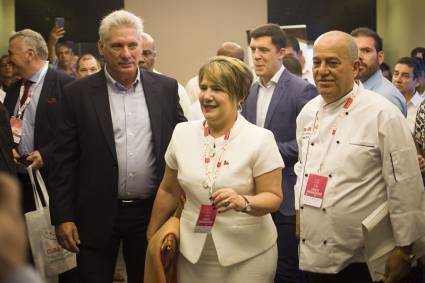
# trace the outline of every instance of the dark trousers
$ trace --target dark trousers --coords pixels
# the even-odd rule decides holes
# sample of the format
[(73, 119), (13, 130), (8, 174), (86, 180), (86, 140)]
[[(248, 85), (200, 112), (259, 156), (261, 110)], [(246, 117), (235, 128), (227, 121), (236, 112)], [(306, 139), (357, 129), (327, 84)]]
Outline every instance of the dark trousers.
[(306, 281), (306, 283), (366, 283), (373, 283), (371, 278), (366, 263), (353, 263), (348, 266), (336, 274), (325, 274), (308, 272), (304, 272)]
[[(369, 283), (373, 283), (368, 269), (366, 263), (353, 263), (348, 266), (336, 274), (324, 274), (318, 273), (304, 272), (306, 283)], [(419, 282), (418, 273), (418, 269), (414, 268), (407, 277), (397, 282), (398, 283), (415, 283)]]
[(147, 244), (146, 234), (153, 204), (154, 198), (150, 198), (133, 204), (120, 205), (118, 211), (113, 229), (113, 233), (106, 246), (102, 248), (93, 248), (84, 246), (80, 246), (80, 252), (77, 256), (77, 268), (79, 283), (108, 283), (113, 281), (113, 278), (119, 245), (121, 240), (123, 245), (123, 254), (128, 277), (127, 283), (143, 283), (144, 277), (144, 267)]
[(298, 246), (298, 241), (296, 238), (296, 216), (286, 216), (278, 212), (273, 215), (274, 222), (276, 226), (278, 234), (277, 244), (278, 248), (278, 258), (277, 269), (274, 283), (298, 283), (302, 282), (302, 273), (299, 269)]

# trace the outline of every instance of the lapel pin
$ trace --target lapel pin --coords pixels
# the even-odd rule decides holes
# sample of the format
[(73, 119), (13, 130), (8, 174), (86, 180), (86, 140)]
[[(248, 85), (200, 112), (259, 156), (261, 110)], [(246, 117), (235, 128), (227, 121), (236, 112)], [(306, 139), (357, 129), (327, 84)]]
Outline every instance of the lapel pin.
[(226, 160), (224, 160), (224, 165), (229, 165), (229, 162)]

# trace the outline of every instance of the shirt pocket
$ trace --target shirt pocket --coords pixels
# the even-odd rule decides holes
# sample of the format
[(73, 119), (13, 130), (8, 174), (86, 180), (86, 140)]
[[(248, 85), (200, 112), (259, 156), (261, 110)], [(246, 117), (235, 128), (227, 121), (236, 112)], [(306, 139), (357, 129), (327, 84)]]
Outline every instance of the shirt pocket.
[(416, 151), (412, 148), (403, 148), (405, 149), (396, 150), (389, 153), (389, 158), (390, 166), (388, 174), (392, 174), (395, 182), (399, 182), (407, 179), (416, 177), (417, 172), (412, 166), (411, 158), (416, 158)]
[(338, 161), (339, 167), (335, 170), (345, 176), (349, 176), (355, 180), (361, 180), (367, 177), (367, 172), (373, 172), (376, 168), (376, 164), (381, 162), (380, 159), (380, 151), (376, 143), (369, 141), (352, 139), (346, 143), (338, 154)]
[(363, 141), (358, 141), (354, 140), (356, 141), (351, 141), (347, 144), (354, 146), (362, 147), (367, 148), (375, 148), (376, 146), (377, 145), (373, 142)]

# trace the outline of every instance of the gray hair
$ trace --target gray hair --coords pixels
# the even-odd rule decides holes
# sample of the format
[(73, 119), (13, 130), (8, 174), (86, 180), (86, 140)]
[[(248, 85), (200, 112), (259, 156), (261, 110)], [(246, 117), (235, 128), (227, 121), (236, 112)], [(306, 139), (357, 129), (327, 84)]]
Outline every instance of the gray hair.
[(102, 19), (99, 29), (99, 37), (101, 42), (106, 42), (109, 38), (110, 29), (123, 26), (134, 28), (139, 39), (142, 37), (143, 29), (143, 23), (142, 19), (132, 13), (125, 10), (118, 10), (109, 14)]
[(152, 45), (152, 49), (155, 50), (155, 42), (153, 37), (149, 34), (145, 32), (143, 32), (142, 35), (143, 42), (150, 42)]
[(39, 59), (43, 60), (47, 60), (48, 56), (48, 49), (45, 41), (41, 34), (37, 32), (30, 29), (25, 29), (20, 31), (16, 32), (9, 38), (9, 42), (16, 38), (21, 38), (23, 43), (27, 46), (34, 48), (36, 54)]

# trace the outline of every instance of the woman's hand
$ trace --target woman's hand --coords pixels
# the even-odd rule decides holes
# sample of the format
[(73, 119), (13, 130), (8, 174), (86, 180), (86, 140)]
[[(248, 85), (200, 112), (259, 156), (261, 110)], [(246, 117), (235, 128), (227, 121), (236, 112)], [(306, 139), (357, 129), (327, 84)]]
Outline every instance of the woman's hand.
[(242, 196), (236, 193), (233, 189), (229, 188), (222, 188), (213, 193), (210, 197), (210, 199), (215, 207), (217, 208), (219, 213), (221, 213), (232, 209), (236, 211), (241, 211), (245, 208), (246, 204), (246, 202)]

